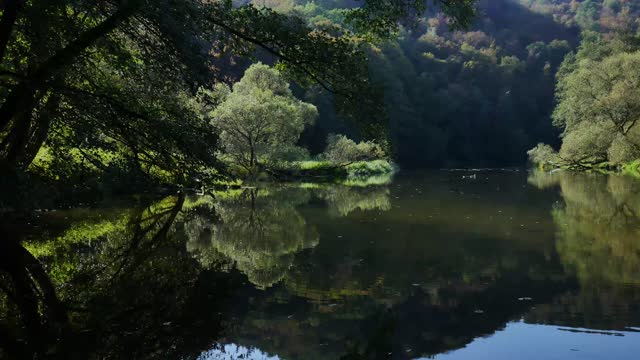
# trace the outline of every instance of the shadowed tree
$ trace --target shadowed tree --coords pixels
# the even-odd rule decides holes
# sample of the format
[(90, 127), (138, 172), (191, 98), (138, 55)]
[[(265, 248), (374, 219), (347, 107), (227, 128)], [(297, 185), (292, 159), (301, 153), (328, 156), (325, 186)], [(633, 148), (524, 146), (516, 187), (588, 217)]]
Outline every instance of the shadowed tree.
[[(125, 0), (91, 1), (45, 0), (39, 1), (7, 0), (2, 2), (0, 32), (0, 162), (5, 170), (27, 168), (44, 143), (54, 136), (54, 150), (72, 146), (90, 165), (100, 168), (112, 155), (96, 154), (104, 148), (116, 153), (148, 174), (161, 170), (169, 171), (173, 181), (180, 181), (208, 167), (217, 167), (215, 133), (208, 124), (200, 122), (183, 100), (200, 86), (227, 79), (234, 73), (229, 69), (237, 59), (251, 55), (257, 47), (279, 59), (281, 68), (302, 83), (314, 83), (335, 94), (338, 107), (345, 107), (356, 99), (367, 99), (368, 75), (360, 45), (351, 37), (310, 28), (301, 19), (248, 5), (234, 6), (231, 1), (209, 1), (199, 0), (177, 1)], [(395, 29), (397, 22), (415, 10), (425, 10), (426, 1), (367, 2), (362, 8), (351, 11), (353, 26), (366, 33), (384, 34)], [(468, 25), (474, 12), (472, 0), (437, 0), (451, 18), (453, 25)]]

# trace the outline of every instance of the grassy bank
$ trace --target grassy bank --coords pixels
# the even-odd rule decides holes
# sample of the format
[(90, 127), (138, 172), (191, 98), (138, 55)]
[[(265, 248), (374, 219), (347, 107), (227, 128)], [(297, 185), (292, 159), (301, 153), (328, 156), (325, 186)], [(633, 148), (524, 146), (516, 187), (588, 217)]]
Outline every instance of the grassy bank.
[(538, 168), (544, 171), (548, 171), (558, 169), (574, 171), (595, 172), (606, 174), (620, 174), (632, 176), (640, 179), (640, 158), (631, 162), (623, 164), (613, 164), (609, 162), (589, 163), (583, 163), (570, 165), (544, 164), (535, 164)]
[(361, 161), (348, 164), (338, 165), (325, 161), (306, 161), (292, 162), (284, 166), (270, 171), (270, 173), (276, 180), (283, 181), (307, 181), (318, 182), (347, 181), (355, 181), (362, 179), (391, 175), (396, 171), (396, 167), (390, 162), (386, 160), (375, 160), (371, 161)]

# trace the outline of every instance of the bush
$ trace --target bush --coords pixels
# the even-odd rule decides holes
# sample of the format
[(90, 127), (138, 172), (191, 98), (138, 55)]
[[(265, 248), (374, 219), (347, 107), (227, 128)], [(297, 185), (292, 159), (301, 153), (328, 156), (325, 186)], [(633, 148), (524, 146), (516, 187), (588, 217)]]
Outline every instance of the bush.
[(559, 157), (557, 152), (550, 146), (546, 144), (540, 143), (532, 149), (527, 152), (529, 158), (532, 163), (539, 165), (557, 165), (559, 162)]
[(357, 143), (343, 135), (335, 134), (329, 134), (327, 141), (327, 147), (322, 157), (328, 161), (335, 164), (343, 164), (362, 161), (381, 159), (386, 157), (385, 151), (383, 149), (379, 144), (371, 141), (365, 141)]
[(349, 177), (364, 177), (392, 173), (394, 170), (393, 166), (386, 160), (376, 160), (372, 161), (366, 161), (358, 162), (351, 164), (347, 166), (347, 170)]

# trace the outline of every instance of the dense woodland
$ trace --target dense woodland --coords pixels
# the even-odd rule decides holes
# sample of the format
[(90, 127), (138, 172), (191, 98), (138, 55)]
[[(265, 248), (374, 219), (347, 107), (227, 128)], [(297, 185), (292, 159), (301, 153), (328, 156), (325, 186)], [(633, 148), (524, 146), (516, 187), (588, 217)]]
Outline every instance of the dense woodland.
[[(607, 44), (610, 39), (635, 33), (640, 5), (631, 1), (535, 1), (496, 0), (478, 2), (479, 16), (467, 31), (449, 31), (440, 13), (432, 13), (420, 18), (417, 25), (401, 28), (397, 39), (372, 46), (369, 52), (369, 71), (374, 82), (384, 88), (386, 108), (389, 118), (389, 134), (395, 158), (404, 168), (419, 167), (471, 167), (521, 165), (527, 160), (525, 152), (539, 142), (545, 142), (557, 148), (560, 144), (558, 137), (563, 131), (562, 126), (556, 128), (550, 119), (555, 105), (554, 91), (557, 73), (566, 55), (576, 51), (583, 37)], [(340, 2), (283, 5), (279, 1), (277, 9), (305, 13), (315, 24), (335, 21), (337, 10), (323, 10), (348, 5)], [(345, 126), (320, 106), (320, 117), (315, 129), (306, 139), (317, 147), (324, 132)]]
[[(640, 154), (633, 140), (637, 102), (633, 82), (618, 91), (624, 99), (612, 106), (618, 112), (612, 120), (619, 133), (598, 146), (598, 154), (584, 153), (594, 135), (608, 127), (594, 118), (601, 99), (591, 109), (579, 108), (593, 86), (610, 87), (634, 74), (639, 4), (625, 0), (502, 0), (413, 2), (256, 0), (252, 2), (191, 0), (185, 1), (114, 0), (105, 2), (50, 0), (40, 1), (3, 1), (0, 46), (0, 161), (5, 183), (33, 188), (34, 181), (60, 185), (81, 184), (82, 189), (111, 188), (130, 191), (152, 184), (196, 184), (240, 177), (291, 176), (310, 171), (338, 169), (346, 175), (359, 170), (342, 168), (364, 160), (393, 160), (404, 168), (509, 166), (525, 164), (528, 149), (545, 142), (529, 155), (536, 162), (559, 163), (548, 159), (564, 140), (560, 155), (564, 162), (599, 161), (627, 162)], [(598, 63), (602, 70), (619, 69), (610, 84), (588, 85), (589, 79), (574, 79), (572, 74), (591, 67), (587, 60)], [(380, 166), (356, 165), (363, 172), (384, 172), (392, 168), (388, 163)]]

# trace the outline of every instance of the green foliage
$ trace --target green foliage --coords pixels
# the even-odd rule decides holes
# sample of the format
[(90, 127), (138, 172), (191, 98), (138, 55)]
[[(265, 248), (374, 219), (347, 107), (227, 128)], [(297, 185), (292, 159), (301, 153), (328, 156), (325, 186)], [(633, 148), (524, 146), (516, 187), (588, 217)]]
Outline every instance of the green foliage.
[(570, 132), (566, 132), (563, 138), (563, 143), (559, 153), (562, 159), (575, 163), (595, 163), (602, 162), (607, 160), (607, 151), (613, 139), (613, 129), (605, 124), (584, 122), (579, 124)]
[(640, 149), (625, 136), (618, 134), (614, 139), (611, 144), (607, 151), (607, 155), (608, 161), (614, 164), (619, 165), (625, 164), (633, 161), (640, 158)]
[(560, 161), (558, 154), (552, 147), (546, 144), (539, 143), (537, 146), (527, 152), (530, 161), (535, 164), (543, 166), (547, 166), (548, 165), (552, 166), (557, 165)]
[(212, 125), (219, 129), (224, 154), (231, 162), (244, 168), (251, 174), (255, 174), (260, 166), (272, 164), (276, 162), (302, 156), (303, 152), (294, 148), (305, 126), (311, 124), (317, 116), (316, 107), (294, 98), (288, 84), (276, 70), (262, 64), (255, 64), (248, 69), (241, 81), (234, 85), (233, 90), (210, 115)]
[(640, 106), (638, 106), (640, 94), (637, 90), (639, 85), (640, 73), (638, 69), (640, 62), (640, 52), (614, 54), (601, 59), (595, 59), (583, 58), (579, 52), (575, 69), (568, 74), (559, 78), (558, 87), (558, 106), (554, 112), (554, 120), (557, 125), (561, 126), (568, 132), (572, 131), (575, 126), (582, 122), (602, 122), (616, 127), (619, 132), (625, 134), (635, 125), (635, 121), (640, 115)]
[[(225, 170), (217, 158), (219, 147), (216, 131), (201, 115), (222, 100), (194, 90), (233, 79), (246, 62), (237, 60), (267, 54), (276, 61), (276, 66), (300, 84), (317, 86), (333, 94), (334, 107), (347, 117), (359, 119), (364, 128), (380, 130), (384, 113), (370, 83), (360, 36), (334, 26), (311, 27), (297, 15), (277, 13), (268, 8), (223, 1), (160, 2), (144, 0), (98, 2), (82, 1), (11, 1), (2, 5), (2, 29), (0, 41), (0, 166), (5, 170), (27, 169), (44, 145), (52, 157), (40, 159), (37, 167), (43, 175), (62, 181), (86, 182), (89, 178), (99, 182), (115, 173), (137, 178), (142, 182), (190, 183), (194, 177), (220, 178)], [(388, 5), (373, 1), (366, 6), (367, 16), (377, 20), (369, 26), (357, 26), (364, 34), (389, 32), (396, 28), (398, 21), (420, 6), (414, 3)], [(468, 24), (471, 1), (441, 4), (454, 23)], [(283, 12), (290, 10), (294, 3), (280, 3)], [(367, 112), (378, 117), (363, 117)]]
[(640, 131), (636, 125), (640, 115), (640, 52), (635, 39), (622, 36), (617, 37), (611, 41), (604, 41), (601, 36), (594, 33), (586, 33), (581, 46), (576, 55), (567, 57), (558, 76), (557, 95), (558, 103), (553, 114), (554, 124), (564, 130), (560, 152), (560, 156), (565, 163), (581, 165), (607, 162), (611, 164), (618, 165), (634, 160), (640, 155)]
[(308, 161), (300, 161), (288, 162), (283, 164), (272, 172), (276, 179), (288, 181), (292, 180), (299, 181), (313, 181), (317, 183), (338, 183), (353, 186), (384, 185), (390, 183), (392, 177), (396, 169), (393, 164), (386, 160), (360, 161), (341, 165), (328, 161), (306, 160)]
[[(375, 45), (369, 51), (372, 82), (385, 89), (384, 105), (389, 116), (388, 136), (394, 158), (402, 167), (487, 166), (518, 165), (524, 163), (526, 151), (541, 141), (559, 149), (558, 131), (548, 120), (555, 104), (553, 92), (556, 73), (565, 56), (578, 45), (580, 31), (585, 31), (585, 38), (597, 34), (610, 48), (623, 47), (616, 38), (623, 33), (626, 38), (635, 33), (638, 25), (635, 20), (640, 13), (640, 9), (634, 1), (624, 1), (617, 11), (603, 5), (601, 0), (591, 2), (555, 0), (492, 0), (477, 3), (482, 18), (473, 23), (467, 31), (448, 31), (446, 16), (436, 11), (427, 11), (410, 26), (399, 30), (397, 40)], [(337, 121), (334, 109), (321, 106), (315, 95), (312, 101), (320, 108), (320, 119), (302, 140), (314, 154), (322, 152), (325, 136), (330, 133), (342, 133), (354, 138), (362, 138), (360, 132)], [(311, 23), (315, 25), (321, 16), (326, 23), (345, 26), (344, 21), (329, 15), (336, 6), (349, 7), (348, 3), (341, 1), (319, 3), (324, 10), (314, 7)], [(577, 25), (576, 12), (586, 14), (595, 8), (596, 12), (591, 12), (591, 33)], [(569, 71), (569, 65), (560, 70)]]
[[(398, 30), (398, 20), (404, 17), (407, 11), (414, 11), (419, 14), (426, 10), (426, 2), (421, 0), (405, 0), (394, 2), (375, 0), (371, 0), (366, 2), (361, 6), (347, 12), (345, 19), (346, 22), (354, 27), (357, 31), (370, 33), (374, 36), (381, 37), (386, 37), (391, 32)], [(439, 0), (433, 1), (443, 13), (448, 16), (452, 21), (453, 28), (465, 28), (469, 26), (476, 15), (475, 0), (463, 0), (454, 2)]]
[[(511, 1), (497, 0), (477, 3), (483, 20), (473, 23), (467, 31), (449, 31), (447, 16), (437, 11), (428, 11), (417, 18), (413, 25), (399, 30), (398, 39), (376, 44), (368, 51), (372, 82), (385, 90), (384, 105), (389, 116), (389, 125), (385, 130), (390, 146), (389, 152), (402, 167), (497, 166), (525, 162), (525, 151), (542, 141), (556, 145), (557, 132), (547, 120), (554, 102), (553, 95), (554, 75), (564, 56), (576, 41), (576, 35), (549, 17), (537, 14)], [(356, 129), (336, 120), (335, 111), (329, 107), (322, 107), (314, 95), (313, 100), (320, 108), (320, 119), (301, 139), (314, 155), (323, 151), (325, 137), (331, 133), (340, 133), (354, 139), (368, 139)], [(330, 20), (340, 26), (344, 24), (338, 20)]]
[(361, 161), (349, 164), (346, 168), (350, 179), (357, 178), (366, 178), (368, 177), (386, 174), (390, 174), (394, 172), (394, 167), (389, 161), (385, 160), (375, 160), (371, 161)]
[(378, 144), (372, 141), (364, 141), (357, 143), (343, 135), (337, 134), (330, 134), (327, 139), (327, 146), (324, 153), (322, 155), (323, 158), (334, 164), (346, 164), (358, 161), (374, 160), (384, 158), (386, 155), (382, 147)]
[(583, 28), (593, 28), (595, 25), (595, 23), (599, 16), (599, 5), (593, 0), (585, 0), (580, 3), (577, 8), (576, 15), (576, 22)]

